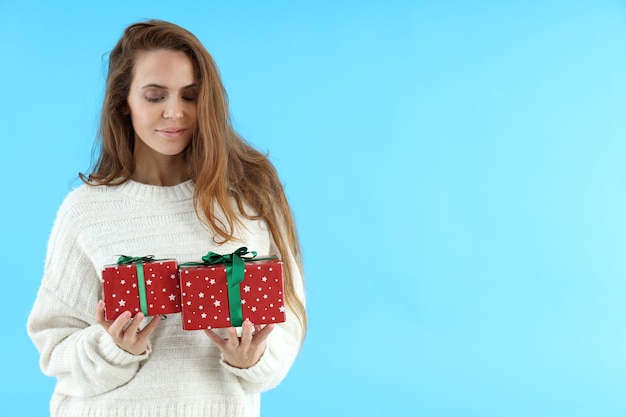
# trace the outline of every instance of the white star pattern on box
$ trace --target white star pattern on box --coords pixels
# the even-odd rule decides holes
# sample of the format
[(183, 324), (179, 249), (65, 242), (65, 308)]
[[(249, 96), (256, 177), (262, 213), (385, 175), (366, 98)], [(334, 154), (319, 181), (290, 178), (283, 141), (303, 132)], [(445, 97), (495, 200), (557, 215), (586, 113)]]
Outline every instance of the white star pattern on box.
[[(183, 328), (187, 330), (211, 329), (229, 327), (235, 323), (230, 322), (229, 296), (227, 288), (225, 268), (221, 266), (209, 267), (198, 266), (182, 267), (180, 275), (186, 277), (182, 284), (185, 288), (182, 294), (182, 318)], [(285, 321), (285, 309), (279, 310), (283, 306), (282, 297), (282, 263), (278, 261), (254, 261), (246, 266), (245, 279), (240, 285), (241, 307), (244, 319), (248, 318), (255, 324), (279, 323)], [(270, 266), (274, 272), (268, 271)]]
[[(146, 262), (142, 264), (145, 276), (150, 278), (145, 280), (145, 285), (150, 286), (150, 290), (146, 290), (145, 295), (148, 307), (148, 315), (180, 312), (181, 307), (178, 300), (180, 292), (178, 279), (170, 279), (178, 277), (178, 263), (174, 260), (166, 260), (158, 262)], [(131, 311), (139, 311), (139, 287), (137, 279), (137, 269), (139, 264), (132, 263), (123, 267), (116, 266), (107, 266), (102, 269), (102, 277), (105, 305), (124, 293), (123, 307)], [(105, 318), (112, 321), (124, 310), (119, 308), (110, 312), (105, 308)], [(150, 311), (155, 306), (160, 307), (158, 312)]]
[(119, 306), (125, 306), (126, 302), (125, 300), (120, 300), (119, 302)]

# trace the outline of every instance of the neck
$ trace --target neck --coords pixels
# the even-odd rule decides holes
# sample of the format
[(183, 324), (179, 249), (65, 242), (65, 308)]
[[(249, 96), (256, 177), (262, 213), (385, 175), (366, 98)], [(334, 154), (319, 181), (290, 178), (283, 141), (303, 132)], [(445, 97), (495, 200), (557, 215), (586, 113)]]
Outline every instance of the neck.
[(131, 177), (135, 181), (146, 184), (161, 186), (172, 186), (177, 185), (188, 180), (190, 176), (182, 172), (177, 172), (165, 171), (157, 169), (153, 169), (149, 171), (143, 171), (136, 170)]
[(165, 155), (154, 152), (134, 152), (135, 169), (131, 177), (134, 180), (141, 183), (160, 186), (173, 186), (181, 183), (189, 179), (189, 175), (186, 162), (183, 154), (175, 155)]

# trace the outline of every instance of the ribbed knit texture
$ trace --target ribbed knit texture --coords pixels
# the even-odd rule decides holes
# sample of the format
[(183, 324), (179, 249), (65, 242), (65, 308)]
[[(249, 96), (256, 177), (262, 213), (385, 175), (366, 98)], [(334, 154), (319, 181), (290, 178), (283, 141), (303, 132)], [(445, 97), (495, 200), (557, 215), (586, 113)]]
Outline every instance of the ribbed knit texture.
[[(121, 350), (95, 319), (95, 306), (102, 297), (101, 270), (105, 265), (114, 264), (120, 254), (134, 256), (153, 255), (157, 258), (173, 258), (181, 262), (196, 261), (209, 251), (228, 254), (243, 245), (263, 255), (277, 253), (264, 221), (246, 221), (236, 234), (239, 239), (220, 245), (213, 242), (214, 235), (200, 223), (193, 206), (194, 182), (188, 181), (173, 187), (159, 187), (130, 181), (118, 186), (81, 186), (69, 194), (60, 208), (50, 237), (42, 283), (28, 321), (28, 333), (41, 354), (41, 368), (45, 374), (56, 377), (58, 382), (51, 402), (51, 417), (111, 417), (258, 416), (260, 412), (260, 392), (273, 388), (284, 378), (298, 352), (301, 330), (293, 313), (288, 310), (286, 323), (277, 325), (268, 339), (266, 350), (258, 364), (248, 369), (238, 369), (228, 366), (223, 360), (220, 352), (202, 331), (182, 331), (181, 314), (169, 314), (151, 335), (149, 348), (145, 354), (136, 356)], [(290, 254), (281, 254), (284, 262), (295, 262)], [(295, 276), (298, 290), (302, 296), (301, 277)], [(295, 263), (291, 269), (297, 274)]]

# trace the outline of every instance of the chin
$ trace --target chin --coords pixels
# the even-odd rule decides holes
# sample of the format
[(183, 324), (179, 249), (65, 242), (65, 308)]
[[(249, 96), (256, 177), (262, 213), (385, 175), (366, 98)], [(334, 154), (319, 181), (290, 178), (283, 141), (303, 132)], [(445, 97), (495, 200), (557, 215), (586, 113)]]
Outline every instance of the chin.
[(164, 147), (160, 149), (154, 149), (156, 152), (166, 156), (178, 156), (184, 153), (188, 146), (187, 144), (185, 147), (175, 146), (177, 147)]
[(180, 156), (183, 155), (185, 150), (184, 149), (182, 150), (176, 151), (158, 152), (165, 156), (174, 157)]

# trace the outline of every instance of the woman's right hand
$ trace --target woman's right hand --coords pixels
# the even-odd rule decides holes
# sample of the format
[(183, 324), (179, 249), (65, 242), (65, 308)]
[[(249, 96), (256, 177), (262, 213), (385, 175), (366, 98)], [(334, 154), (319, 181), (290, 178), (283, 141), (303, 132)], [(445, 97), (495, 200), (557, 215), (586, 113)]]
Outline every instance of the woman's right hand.
[(107, 321), (104, 314), (105, 304), (103, 300), (99, 300), (96, 309), (96, 320), (109, 334), (117, 345), (122, 349), (129, 353), (136, 355), (140, 355), (146, 352), (149, 337), (160, 321), (161, 317), (157, 316), (153, 317), (149, 324), (140, 330), (139, 327), (143, 321), (144, 315), (140, 312), (133, 318), (129, 310), (123, 313), (113, 321)]

